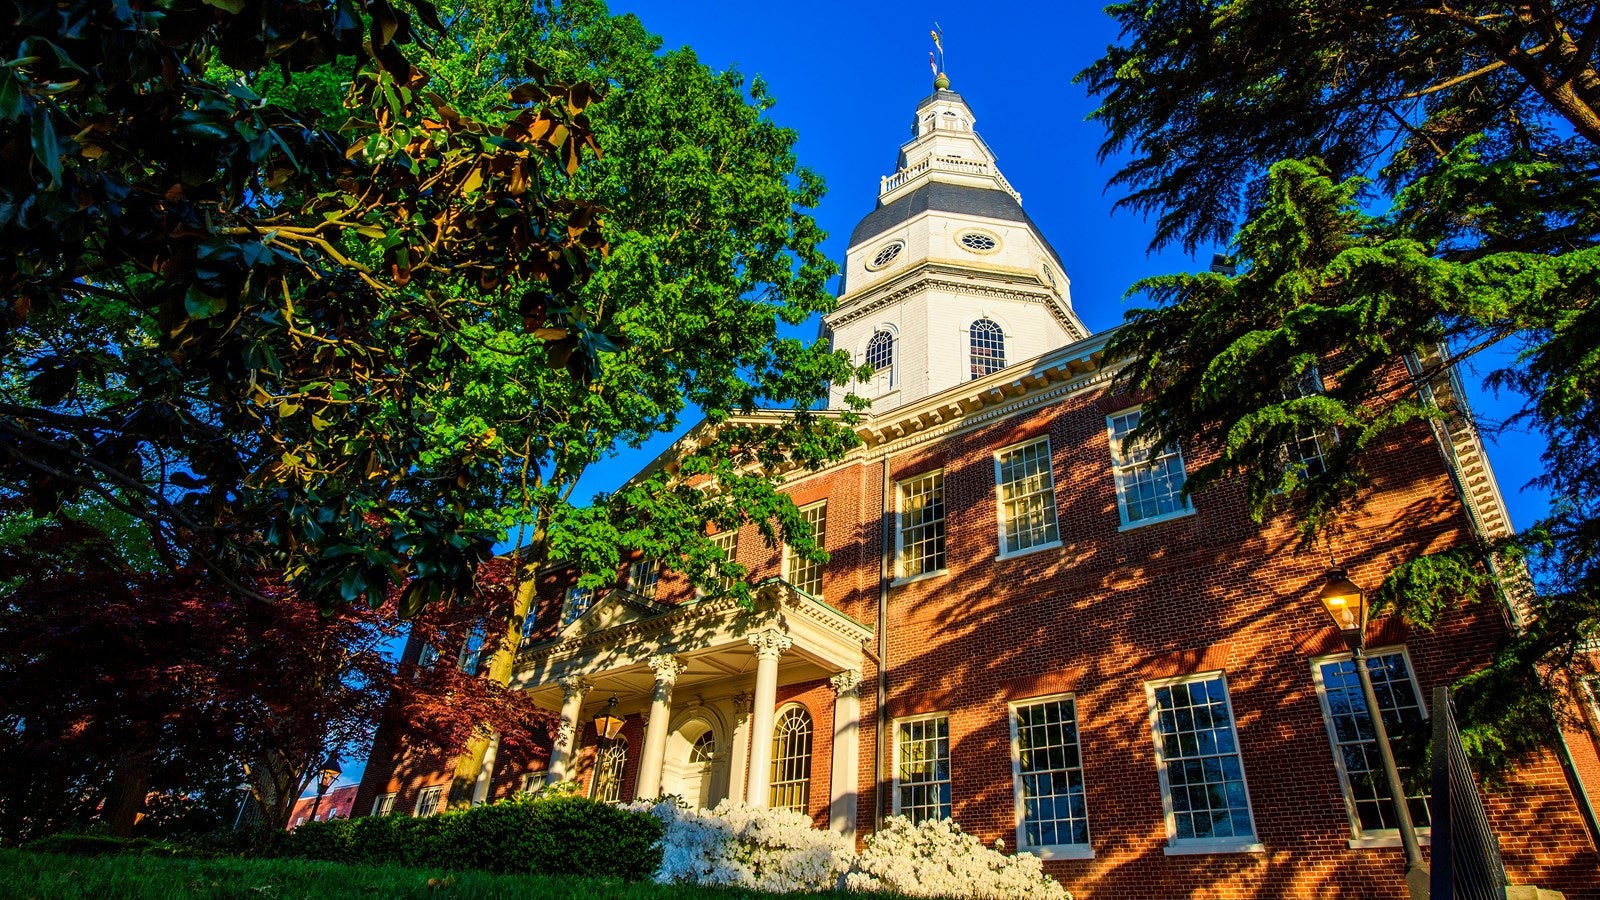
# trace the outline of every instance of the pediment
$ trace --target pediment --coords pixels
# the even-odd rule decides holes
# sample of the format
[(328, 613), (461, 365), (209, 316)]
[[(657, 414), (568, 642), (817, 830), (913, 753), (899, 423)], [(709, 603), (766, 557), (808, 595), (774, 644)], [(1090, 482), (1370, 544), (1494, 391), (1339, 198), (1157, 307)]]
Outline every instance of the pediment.
[(660, 615), (671, 610), (671, 606), (620, 588), (615, 588), (598, 598), (586, 612), (562, 629), (559, 637), (563, 640), (570, 640)]

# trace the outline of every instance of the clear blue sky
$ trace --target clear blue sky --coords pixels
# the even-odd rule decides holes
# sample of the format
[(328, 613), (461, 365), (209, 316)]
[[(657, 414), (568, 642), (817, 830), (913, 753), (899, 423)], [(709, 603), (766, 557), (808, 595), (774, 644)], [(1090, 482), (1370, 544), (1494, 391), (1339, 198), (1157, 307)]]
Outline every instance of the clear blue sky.
[[(831, 258), (842, 261), (850, 229), (875, 206), (879, 177), (893, 172), (897, 148), (908, 137), (915, 104), (931, 90), (929, 31), (936, 19), (944, 30), (948, 77), (974, 110), (979, 130), (1030, 214), (1064, 259), (1076, 311), (1097, 332), (1121, 322), (1127, 286), (1143, 276), (1197, 268), (1210, 262), (1209, 250), (1197, 261), (1176, 250), (1147, 254), (1152, 226), (1133, 213), (1110, 211), (1119, 194), (1105, 190), (1114, 161), (1097, 162), (1101, 128), (1085, 119), (1094, 106), (1072, 77), (1118, 38), (1114, 26), (1094, 2), (921, 5), (817, 0), (800, 6), (711, 0), (616, 0), (613, 12), (633, 12), (671, 48), (688, 44), (713, 69), (736, 67), (747, 76), (762, 76), (778, 104), (769, 112), (774, 120), (799, 132), (799, 160), (825, 178), (829, 190), (815, 216), (830, 238), (824, 245)], [(1523, 433), (1489, 438), (1489, 453), (1515, 525), (1524, 526), (1545, 512), (1545, 496), (1521, 489), (1537, 472), (1541, 442)], [(575, 497), (615, 489), (672, 440), (662, 437), (641, 451), (626, 453), (590, 471)], [(1468, 376), (1477, 413), (1485, 419), (1505, 418), (1513, 409), (1482, 393), (1481, 378)], [(814, 324), (803, 335), (815, 337)]]

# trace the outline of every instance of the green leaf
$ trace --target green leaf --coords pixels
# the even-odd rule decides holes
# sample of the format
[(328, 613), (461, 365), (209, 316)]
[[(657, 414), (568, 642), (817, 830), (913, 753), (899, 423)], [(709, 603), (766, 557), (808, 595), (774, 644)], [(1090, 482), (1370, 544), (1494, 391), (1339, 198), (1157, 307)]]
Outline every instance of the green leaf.
[(32, 145), (35, 157), (51, 176), (49, 188), (54, 189), (61, 187), (62, 163), (61, 159), (62, 149), (58, 140), (50, 110), (44, 107), (39, 107), (34, 110), (32, 125)]
[(185, 294), (184, 301), (185, 311), (192, 320), (204, 320), (222, 313), (228, 308), (228, 301), (224, 298), (212, 295), (204, 291), (197, 285), (192, 285)]

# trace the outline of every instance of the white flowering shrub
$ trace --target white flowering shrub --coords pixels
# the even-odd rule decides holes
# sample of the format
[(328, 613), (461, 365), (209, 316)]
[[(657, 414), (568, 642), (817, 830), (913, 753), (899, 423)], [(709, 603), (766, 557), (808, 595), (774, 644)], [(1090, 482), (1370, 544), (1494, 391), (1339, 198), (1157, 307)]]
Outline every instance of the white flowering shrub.
[(729, 799), (711, 810), (688, 809), (670, 798), (655, 802), (638, 802), (629, 808), (649, 811), (665, 823), (662, 864), (655, 877), (657, 881), (709, 885), (723, 885), (774, 892), (829, 890), (835, 888), (854, 860), (853, 849), (836, 833), (815, 828), (810, 817), (795, 811), (757, 808)]
[(885, 820), (882, 828), (868, 837), (852, 871), (846, 876), (846, 887), (852, 891), (873, 892), (888, 891), (909, 897), (967, 898), (1051, 898), (1055, 900), (1071, 900), (1071, 895), (1056, 881), (1043, 873), (1041, 859), (1030, 854), (1005, 855), (997, 848), (988, 848), (950, 819), (926, 820), (914, 826), (907, 818), (898, 816)]

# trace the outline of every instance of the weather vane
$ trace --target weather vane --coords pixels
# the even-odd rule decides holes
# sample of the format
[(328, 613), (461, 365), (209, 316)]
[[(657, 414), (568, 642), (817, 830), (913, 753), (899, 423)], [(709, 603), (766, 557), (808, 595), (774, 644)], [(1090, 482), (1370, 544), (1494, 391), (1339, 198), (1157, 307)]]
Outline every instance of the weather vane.
[(929, 61), (934, 77), (936, 89), (948, 89), (949, 81), (947, 74), (945, 54), (942, 39), (942, 28), (936, 21), (930, 34), (935, 50), (930, 52)]

